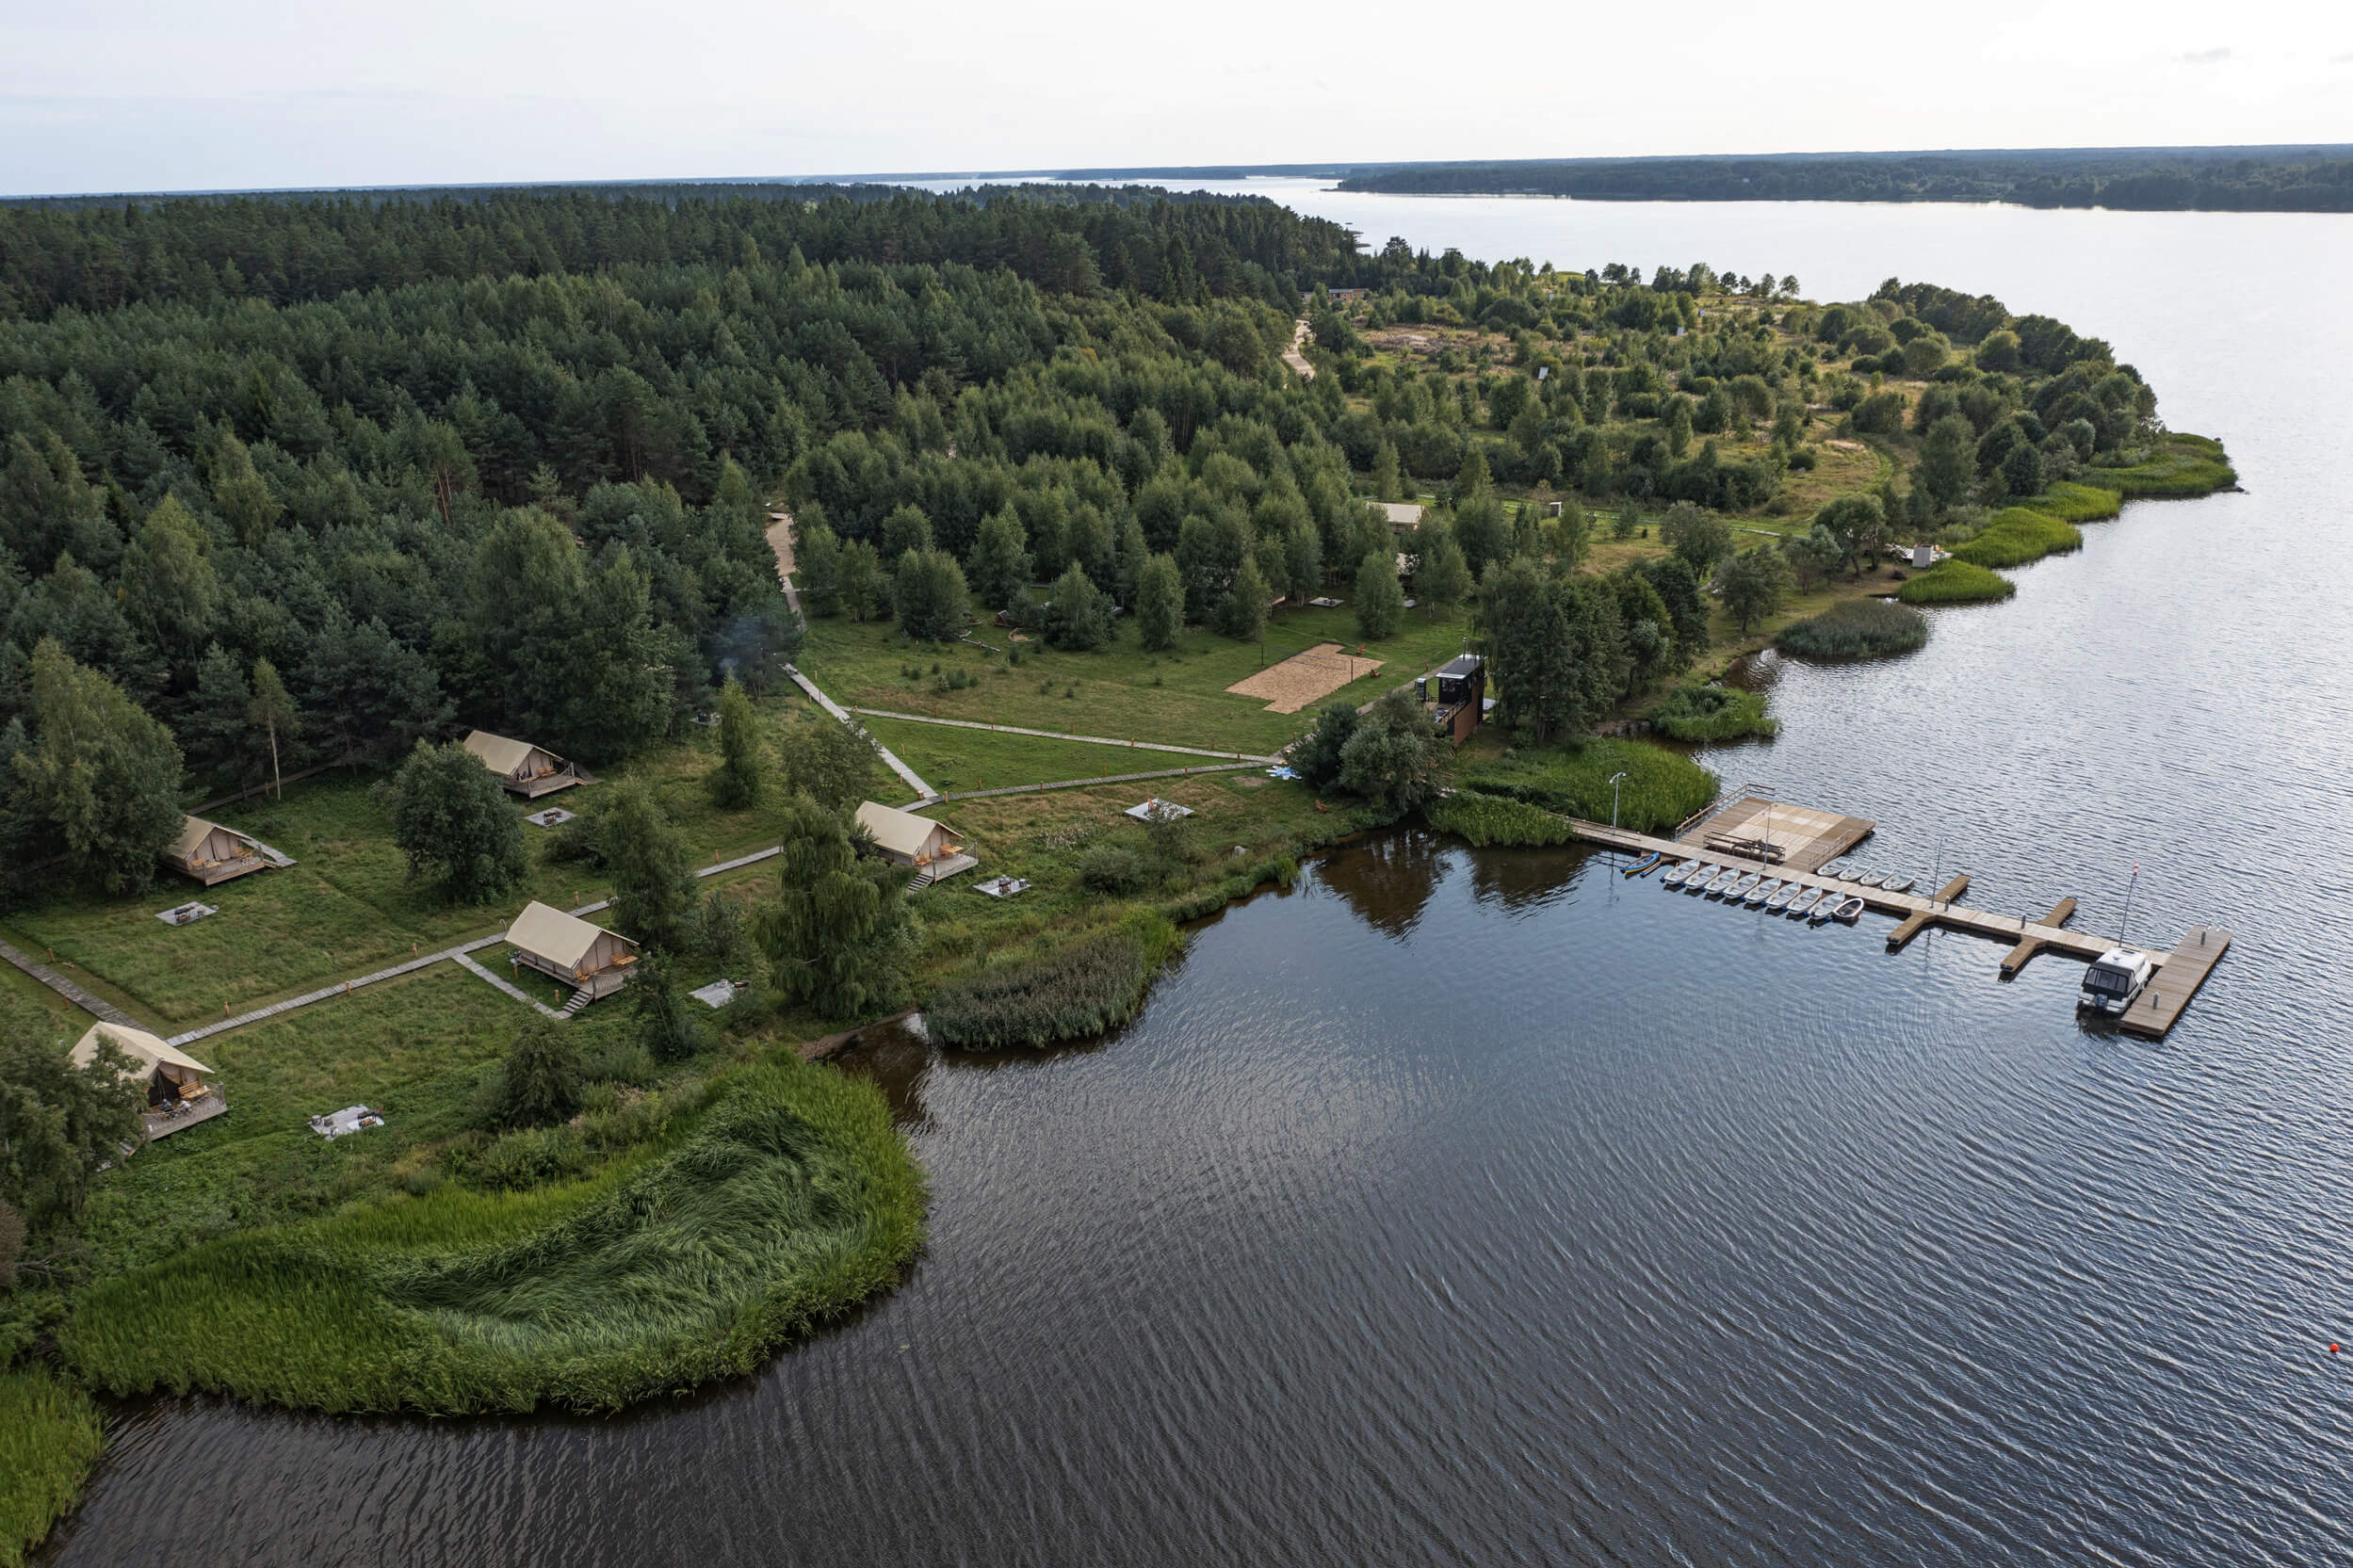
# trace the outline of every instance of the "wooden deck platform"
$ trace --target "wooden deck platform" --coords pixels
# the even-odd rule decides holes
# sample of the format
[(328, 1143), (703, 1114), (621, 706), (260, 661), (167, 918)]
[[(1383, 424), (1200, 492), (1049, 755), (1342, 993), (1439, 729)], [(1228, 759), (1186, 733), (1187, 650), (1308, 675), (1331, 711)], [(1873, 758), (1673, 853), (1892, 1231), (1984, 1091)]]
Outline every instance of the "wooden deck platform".
[(2211, 972), (2228, 951), (2233, 934), (2225, 929), (2199, 926), (2185, 934), (2118, 1023), (2125, 1031), (2150, 1039), (2163, 1039), (2186, 1010)]
[(1936, 918), (1933, 907), (1939, 905), (1949, 907), (1967, 891), (1970, 881), (1969, 874), (1963, 873), (1954, 878), (1934, 895), (1930, 911), (1917, 912), (1906, 917), (1887, 938), (1887, 949), (1891, 952), (1900, 951)]
[[(2013, 979), (2042, 948), (2042, 942), (2029, 938), (2020, 941), (2001, 962), (2000, 972), (2003, 978)], [(2070, 896), (2060, 900), (2045, 917), (2041, 924), (2051, 927), (2063, 927), (2072, 918), (2077, 907), (2077, 900)]]
[(1673, 849), (1675, 853), (1722, 856), (1725, 864), (1763, 864), (1758, 846), (1771, 845), (1770, 870), (1784, 875), (1789, 871), (1810, 872), (1846, 853), (1875, 831), (1871, 821), (1745, 794), (1682, 833)]

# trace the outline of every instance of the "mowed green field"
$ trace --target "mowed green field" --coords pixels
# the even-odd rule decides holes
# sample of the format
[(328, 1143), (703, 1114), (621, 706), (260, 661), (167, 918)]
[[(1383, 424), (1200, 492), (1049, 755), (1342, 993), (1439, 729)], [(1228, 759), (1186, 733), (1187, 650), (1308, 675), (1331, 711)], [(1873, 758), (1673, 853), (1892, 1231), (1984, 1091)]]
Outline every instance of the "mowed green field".
[[(1291, 740), (1307, 720), (1306, 713), (1270, 713), (1263, 703), (1225, 689), (1260, 670), (1260, 647), (1190, 627), (1170, 654), (1151, 655), (1139, 648), (1130, 628), (1108, 649), (1093, 653), (1056, 653), (1036, 642), (1010, 644), (1002, 628), (980, 627), (973, 635), (1008, 652), (1018, 646), (1023, 664), (970, 644), (936, 645), (910, 643), (892, 623), (814, 621), (800, 667), (836, 702), (845, 704), (1107, 736), (1266, 753)], [(1433, 620), (1410, 610), (1396, 637), (1364, 645), (1364, 656), (1384, 660), (1382, 669), (1320, 700), (1361, 703), (1434, 668), (1461, 652), (1468, 624), (1461, 614)], [(1270, 621), (1263, 647), (1268, 665), (1320, 643), (1337, 643), (1353, 655), (1360, 644), (1353, 611), (1344, 608), (1286, 611)], [(946, 682), (959, 672), (977, 683), (950, 690)]]
[[(567, 908), (606, 896), (601, 879), (582, 866), (550, 862), (548, 831), (526, 824), (533, 868), (524, 884), (491, 905), (460, 905), (409, 881), (375, 777), (336, 772), (288, 785), (283, 801), (253, 799), (208, 815), (296, 858), (295, 867), (265, 869), (206, 890), (167, 872), (141, 897), (68, 895), (8, 918), (0, 936), (144, 1021), (173, 1033), (496, 930), (531, 898)], [(600, 777), (645, 780), (705, 863), (738, 856), (776, 842), (775, 800), (735, 813), (716, 809), (705, 780), (718, 760), (714, 734), (696, 730)], [(795, 722), (830, 722), (796, 694), (763, 703), (762, 719), (778, 741)], [(602, 784), (590, 784), (512, 805), (519, 815), (551, 805), (592, 811)], [(176, 929), (155, 918), (159, 912), (194, 897), (218, 907), (219, 913)]]
[[(860, 714), (858, 721), (935, 789), (945, 793), (998, 788), (1019, 784), (1116, 776), (1190, 767), (1212, 767), (1218, 759), (1177, 752), (968, 729)], [(902, 785), (893, 802), (908, 794)]]

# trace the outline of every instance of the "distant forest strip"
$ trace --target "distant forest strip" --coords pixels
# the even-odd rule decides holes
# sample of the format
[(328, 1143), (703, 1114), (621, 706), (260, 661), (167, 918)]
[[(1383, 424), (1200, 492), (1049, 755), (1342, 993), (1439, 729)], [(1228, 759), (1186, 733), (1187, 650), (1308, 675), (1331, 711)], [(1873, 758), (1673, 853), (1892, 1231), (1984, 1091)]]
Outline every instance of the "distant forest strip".
[(1798, 154), (1751, 157), (1671, 157), (1408, 165), (1350, 175), (1339, 182), (1342, 189), (1404, 194), (1528, 194), (1594, 200), (2006, 202), (2042, 208), (2353, 212), (2353, 146)]

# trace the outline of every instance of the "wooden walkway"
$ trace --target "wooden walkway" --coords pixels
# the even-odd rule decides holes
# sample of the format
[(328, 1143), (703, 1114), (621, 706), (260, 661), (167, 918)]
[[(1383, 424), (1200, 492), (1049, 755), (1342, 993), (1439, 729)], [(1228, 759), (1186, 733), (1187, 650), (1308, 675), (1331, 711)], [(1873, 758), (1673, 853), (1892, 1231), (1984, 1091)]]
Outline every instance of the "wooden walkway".
[(938, 798), (943, 801), (974, 800), (1172, 778), (1250, 770), (1259, 766), (1256, 761), (1162, 769), (1118, 775), (998, 787), (987, 789), (949, 793)]
[(2119, 1022), (2124, 1030), (2146, 1038), (2162, 1040), (2179, 1020), (2213, 969), (2226, 954), (2232, 941), (2232, 933), (2224, 929), (2202, 926), (2189, 929)]
[(886, 710), (849, 708), (850, 713), (910, 722), (1086, 743), (1124, 749), (1152, 751), (1230, 760), (1241, 763), (1274, 764), (1277, 757), (1238, 752), (1042, 730)]
[(791, 680), (827, 713), (868, 742), (890, 769), (917, 793), (917, 805), (935, 800), (941, 797), (921, 777), (855, 721), (850, 713), (837, 704), (794, 666), (788, 664), (785, 667)]
[(144, 1029), (144, 1026), (110, 1004), (95, 996), (8, 944), (0, 943), (0, 957), (68, 1000), (73, 1005), (100, 1019), (125, 1027)]

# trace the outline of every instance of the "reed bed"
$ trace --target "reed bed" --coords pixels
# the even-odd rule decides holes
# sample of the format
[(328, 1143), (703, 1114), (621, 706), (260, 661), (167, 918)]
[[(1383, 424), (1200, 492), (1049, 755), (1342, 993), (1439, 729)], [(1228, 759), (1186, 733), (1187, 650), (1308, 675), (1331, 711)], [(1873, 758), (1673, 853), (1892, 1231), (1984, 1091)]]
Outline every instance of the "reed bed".
[(2201, 436), (2177, 434), (2168, 436), (2163, 448), (2144, 462), (2131, 467), (2086, 470), (2083, 477), (2085, 483), (2115, 492), (2120, 498), (2186, 498), (2201, 496), (2234, 486), (2238, 480), (2220, 443)]
[(1777, 645), (1786, 652), (1813, 658), (1859, 658), (1887, 656), (1914, 651), (1923, 645), (1928, 634), (1928, 622), (1919, 611), (1881, 598), (1841, 601), (1821, 614), (1788, 624), (1777, 636)]
[(552, 1406), (596, 1412), (756, 1368), (776, 1348), (895, 1281), (920, 1240), (925, 1192), (921, 1175), (873, 1085), (786, 1056), (721, 1075), (704, 1109), (590, 1179), (518, 1194), (454, 1188), (216, 1240), (89, 1288), (59, 1337), (68, 1363), (96, 1386), (118, 1393), (201, 1390), (299, 1408), (452, 1414)]
[(970, 976), (949, 982), (933, 994), (924, 1010), (931, 1039), (946, 1046), (986, 1049), (1034, 1047), (1101, 1033), (1134, 1016), (1161, 963), (1182, 945), (1174, 925), (1160, 915), (1142, 911), (1114, 930), (1100, 931), (1028, 957), (994, 962)]
[(1906, 581), (1898, 590), (1898, 598), (1908, 605), (1939, 605), (1987, 602), (2004, 599), (2015, 593), (2016, 584), (1988, 569), (1965, 560), (1949, 559)]
[(1536, 847), (1566, 843), (1574, 836), (1565, 817), (1523, 801), (1468, 789), (1459, 789), (1424, 806), (1424, 816), (1433, 828), (1461, 836), (1474, 846)]
[(1516, 800), (1559, 814), (1605, 822), (1612, 818), (1612, 774), (1626, 773), (1617, 800), (1619, 825), (1650, 832), (1676, 825), (1712, 801), (1718, 784), (1714, 774), (1680, 753), (1640, 742), (1590, 737), (1570, 748), (1516, 751), (1498, 760), (1469, 764), (1457, 774), (1458, 788)]
[(1750, 736), (1770, 736), (1777, 732), (1778, 723), (1767, 715), (1763, 695), (1721, 685), (1690, 685), (1678, 688), (1647, 715), (1653, 728), (1676, 740), (1687, 742), (1716, 742)]
[(90, 1397), (41, 1366), (32, 1366), (0, 1371), (0, 1566), (18, 1568), (52, 1528), (78, 1500), (89, 1472), (105, 1446), (100, 1415)]
[(1989, 523), (1972, 538), (1954, 549), (1954, 558), (1983, 567), (2011, 567), (2031, 562), (2050, 554), (2082, 547), (2082, 533), (2074, 525), (2028, 506), (2013, 506), (1997, 512)]

